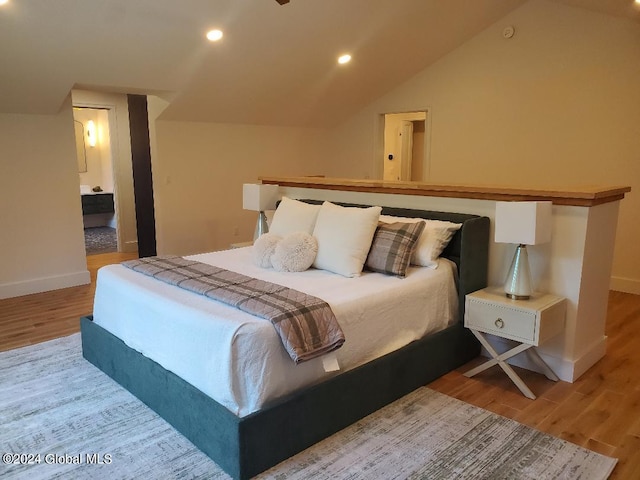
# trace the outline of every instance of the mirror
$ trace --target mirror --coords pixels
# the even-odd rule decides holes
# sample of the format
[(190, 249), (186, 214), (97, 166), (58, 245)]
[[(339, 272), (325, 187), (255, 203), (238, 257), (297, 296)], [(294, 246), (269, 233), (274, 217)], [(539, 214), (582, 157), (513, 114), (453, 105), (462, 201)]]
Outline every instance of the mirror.
[(78, 167), (78, 172), (83, 173), (87, 172), (87, 163), (85, 146), (84, 139), (84, 127), (82, 123), (74, 119), (74, 123), (76, 146), (76, 151)]

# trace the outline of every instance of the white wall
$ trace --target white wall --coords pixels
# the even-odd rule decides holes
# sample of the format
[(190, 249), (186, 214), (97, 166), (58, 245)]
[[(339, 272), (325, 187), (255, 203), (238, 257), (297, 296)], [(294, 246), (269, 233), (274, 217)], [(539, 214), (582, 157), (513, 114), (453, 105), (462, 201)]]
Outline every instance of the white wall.
[[(166, 103), (151, 96), (149, 108), (158, 252), (184, 254), (228, 248), (231, 243), (252, 239), (257, 213), (242, 210), (242, 183), (256, 182), (260, 174), (293, 175), (311, 175), (321, 172), (323, 132), (316, 129), (156, 121)], [(70, 98), (63, 111), (57, 116), (0, 115), (0, 221), (3, 227), (0, 233), (0, 295), (13, 296), (67, 286), (79, 283), (73, 276), (78, 269), (87, 274), (79, 279), (86, 284), (89, 280), (85, 259), (80, 200), (71, 103)], [(112, 146), (119, 158), (114, 155), (116, 206), (120, 223), (118, 227), (125, 240), (125, 246), (136, 247), (135, 213), (126, 96), (73, 90), (73, 102), (87, 106), (109, 106), (116, 113), (111, 125)], [(57, 280), (70, 274), (75, 282)]]
[(0, 114), (0, 236), (0, 298), (5, 298), (89, 283), (90, 279), (86, 266), (78, 170), (76, 156), (72, 103), (88, 106), (108, 106), (114, 114), (109, 117), (114, 168), (119, 247), (121, 251), (137, 251), (137, 240), (127, 101), (126, 95), (75, 91), (67, 99), (57, 115), (32, 115)]
[[(640, 46), (640, 25), (630, 21), (540, 0), (532, 0), (438, 61), (406, 83), (368, 106), (332, 132), (325, 143), (333, 153), (322, 173), (335, 177), (366, 178), (377, 176), (382, 156), (378, 116), (386, 112), (410, 111), (429, 108), (431, 123), (429, 176), (426, 182), (550, 187), (572, 185), (632, 185), (632, 192), (621, 202), (611, 286), (619, 290), (640, 293), (640, 257), (636, 245), (640, 238), (640, 222), (636, 219), (640, 206)], [(512, 39), (503, 39), (502, 31), (506, 25), (514, 25), (516, 32)]]
[(32, 115), (0, 114), (0, 298), (4, 298), (88, 283), (89, 279), (85, 254), (71, 100), (69, 96), (57, 115)]
[[(158, 254), (187, 254), (228, 248), (232, 243), (252, 240), (258, 213), (242, 210), (242, 183), (256, 183), (260, 175), (313, 175), (321, 171), (322, 158), (319, 154), (323, 132), (316, 129), (163, 121), (161, 115), (154, 125), (153, 169)], [(149, 117), (155, 116), (156, 105), (153, 101)]]

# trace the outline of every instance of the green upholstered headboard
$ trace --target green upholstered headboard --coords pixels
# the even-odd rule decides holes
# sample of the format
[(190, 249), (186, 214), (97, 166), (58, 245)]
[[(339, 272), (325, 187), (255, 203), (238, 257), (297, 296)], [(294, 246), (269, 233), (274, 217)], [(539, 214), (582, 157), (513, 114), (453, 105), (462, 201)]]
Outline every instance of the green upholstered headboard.
[[(381, 214), (404, 217), (412, 217), (448, 221), (456, 223), (462, 223), (461, 229), (457, 231), (447, 247), (441, 255), (456, 263), (458, 270), (459, 320), (463, 323), (465, 302), (465, 295), (472, 292), (487, 287), (488, 269), (488, 258), (490, 218), (471, 214), (454, 213), (383, 206)], [(369, 207), (367, 205), (333, 202), (339, 205), (357, 207)], [(306, 203), (317, 204), (324, 203), (318, 200), (300, 199)]]

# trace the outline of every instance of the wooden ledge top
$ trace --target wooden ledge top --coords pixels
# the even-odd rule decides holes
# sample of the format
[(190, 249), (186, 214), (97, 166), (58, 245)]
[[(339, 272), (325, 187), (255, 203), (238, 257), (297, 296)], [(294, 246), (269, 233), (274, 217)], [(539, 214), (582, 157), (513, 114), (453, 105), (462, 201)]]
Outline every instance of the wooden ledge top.
[(497, 186), (477, 185), (434, 184), (417, 182), (387, 181), (379, 180), (318, 177), (286, 177), (264, 176), (259, 178), (262, 183), (290, 187), (380, 193), (443, 197), (465, 198), (502, 201), (551, 201), (556, 205), (593, 206), (623, 199), (625, 194), (631, 191), (631, 186), (615, 186), (611, 187), (595, 186), (588, 186), (553, 188), (532, 188)]

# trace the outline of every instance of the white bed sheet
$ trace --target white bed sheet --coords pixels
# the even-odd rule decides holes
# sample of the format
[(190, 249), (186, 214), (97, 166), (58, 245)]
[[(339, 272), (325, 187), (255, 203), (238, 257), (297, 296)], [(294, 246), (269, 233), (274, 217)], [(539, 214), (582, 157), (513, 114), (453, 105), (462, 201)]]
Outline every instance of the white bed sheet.
[[(334, 374), (325, 372), (321, 357), (296, 366), (284, 349), (274, 328), (269, 322), (207, 298), (164, 283), (117, 264), (99, 269), (94, 306), (94, 322), (121, 339), (129, 346), (179, 376), (241, 417), (258, 410), (277, 398)], [(440, 268), (410, 267), (405, 279), (365, 271), (361, 277), (347, 278), (325, 271), (312, 269), (298, 273), (282, 273), (256, 267), (251, 260), (251, 247), (191, 256), (189, 258), (299, 290), (323, 299), (330, 305), (345, 334), (345, 344), (335, 352), (342, 372), (397, 349), (429, 333), (442, 329), (456, 321), (458, 300), (454, 281), (455, 264), (442, 259)]]

